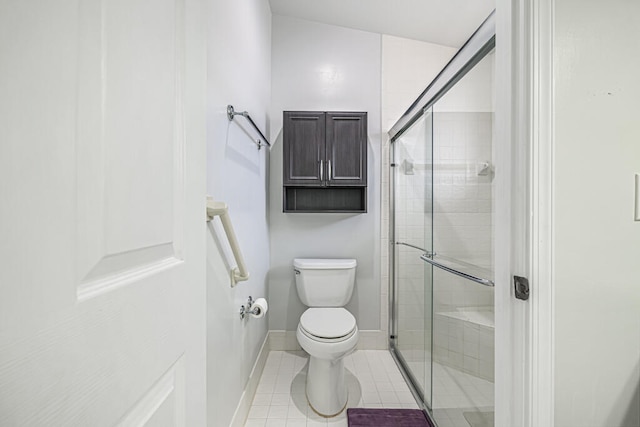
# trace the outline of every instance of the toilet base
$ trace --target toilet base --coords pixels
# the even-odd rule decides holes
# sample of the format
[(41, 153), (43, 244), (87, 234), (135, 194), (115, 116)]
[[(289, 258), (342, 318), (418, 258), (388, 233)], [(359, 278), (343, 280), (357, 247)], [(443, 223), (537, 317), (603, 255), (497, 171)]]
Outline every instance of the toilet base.
[(306, 393), (308, 401), (311, 407), (317, 414), (326, 418), (334, 417), (338, 415), (346, 408), (348, 397), (348, 392), (345, 380), (344, 358), (333, 360), (321, 359), (311, 356), (309, 362), (306, 387)]
[(309, 401), (308, 396), (307, 397), (307, 401), (310, 407), (313, 411), (316, 414), (324, 418), (328, 419), (333, 418), (339, 415), (345, 410), (347, 406), (348, 401), (340, 411), (336, 413), (331, 415), (327, 415), (323, 414), (316, 410), (313, 406)]

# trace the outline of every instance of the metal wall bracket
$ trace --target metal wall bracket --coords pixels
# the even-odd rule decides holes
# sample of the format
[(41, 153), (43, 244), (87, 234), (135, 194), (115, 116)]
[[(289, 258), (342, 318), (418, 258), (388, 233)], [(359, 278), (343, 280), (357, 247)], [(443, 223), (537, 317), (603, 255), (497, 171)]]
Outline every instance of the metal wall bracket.
[(259, 307), (253, 307), (254, 301), (250, 295), (248, 298), (247, 305), (242, 305), (239, 312), (241, 319), (243, 319), (247, 316), (251, 314), (259, 314), (261, 311)]
[(514, 276), (514, 282), (515, 298), (523, 300), (529, 300), (530, 291), (529, 282), (527, 278), (519, 276)]
[[(252, 119), (247, 111), (237, 112), (232, 105), (227, 105), (227, 116), (229, 121), (233, 121), (234, 117), (238, 115), (246, 118), (268, 147), (272, 147), (270, 143), (256, 124)], [(253, 142), (257, 145), (257, 149), (260, 150), (263, 145), (261, 144), (259, 139), (254, 141)]]

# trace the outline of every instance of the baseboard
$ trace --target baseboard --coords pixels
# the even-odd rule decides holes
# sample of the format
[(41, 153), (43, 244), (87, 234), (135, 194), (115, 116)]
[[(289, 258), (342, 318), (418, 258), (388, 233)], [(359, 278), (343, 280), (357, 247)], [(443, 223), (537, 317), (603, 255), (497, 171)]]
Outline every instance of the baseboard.
[[(298, 343), (295, 331), (271, 330), (269, 333), (269, 341), (270, 349), (276, 351), (295, 351), (302, 350)], [(359, 340), (357, 348), (361, 350), (383, 350), (388, 349), (388, 337), (386, 331), (382, 330), (359, 330)]]
[(359, 330), (359, 340), (358, 344), (357, 349), (362, 350), (384, 350), (388, 349), (388, 335), (386, 331), (382, 330)]
[(270, 351), (269, 338), (270, 333), (267, 332), (255, 363), (253, 367), (246, 386), (242, 394), (239, 402), (229, 427), (243, 427), (247, 418), (259, 382), (264, 369), (269, 352)]
[(302, 350), (298, 343), (296, 335), (296, 331), (274, 330), (269, 330), (269, 339), (270, 349), (276, 351), (297, 351)]

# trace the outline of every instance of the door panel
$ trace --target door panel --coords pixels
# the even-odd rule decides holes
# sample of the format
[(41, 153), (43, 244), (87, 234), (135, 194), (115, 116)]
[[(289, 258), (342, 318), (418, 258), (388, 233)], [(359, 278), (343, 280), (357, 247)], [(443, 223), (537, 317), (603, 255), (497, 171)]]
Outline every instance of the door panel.
[[(175, 18), (184, 14), (184, 0), (165, 0), (149, 2), (142, 0), (104, 1), (103, 23), (104, 47), (102, 58), (103, 73), (102, 106), (102, 141), (92, 141), (101, 145), (105, 216), (104, 232), (106, 252), (110, 254), (137, 250), (141, 248), (154, 247), (173, 240), (173, 208), (181, 197), (174, 193), (179, 152), (184, 152), (184, 133), (178, 117), (184, 106), (181, 71), (184, 66), (184, 21)], [(148, 215), (149, 206), (155, 206), (154, 215)], [(144, 20), (146, 25), (137, 25)], [(175, 189), (182, 192), (182, 186)]]
[[(164, 0), (150, 4), (143, 1), (97, 2), (84, 5), (80, 19), (84, 22), (79, 35), (81, 40), (93, 40), (80, 44), (79, 59), (81, 73), (78, 91), (78, 159), (77, 163), (78, 199), (86, 202), (78, 205), (79, 295), (81, 299), (100, 291), (130, 281), (122, 279), (132, 274), (149, 275), (181, 262), (183, 184), (182, 168), (185, 145), (184, 124), (180, 116), (185, 107), (183, 82), (179, 78), (184, 70), (184, 21), (176, 18), (184, 15), (184, 1)], [(144, 19), (146, 26), (135, 25)], [(157, 19), (145, 19), (152, 15)]]
[(185, 399), (184, 368), (184, 361), (181, 359), (170, 368), (134, 406), (123, 418), (117, 425), (119, 427), (138, 426), (142, 425), (147, 426), (167, 426), (184, 425), (185, 411), (184, 403)]
[(366, 186), (367, 154), (367, 113), (327, 113), (327, 142), (328, 186)]
[(0, 6), (0, 51), (4, 65), (0, 69), (0, 179), (4, 201), (0, 206), (1, 241), (0, 298), (0, 425), (68, 426), (155, 425), (205, 425), (205, 345), (204, 232), (204, 101), (204, 38), (199, 0), (127, 1), (95, 1), (5, 2)]
[(322, 186), (326, 176), (325, 149), (325, 114), (321, 112), (284, 112), (283, 131), (284, 163), (283, 167), (284, 173), (283, 184), (301, 186)]

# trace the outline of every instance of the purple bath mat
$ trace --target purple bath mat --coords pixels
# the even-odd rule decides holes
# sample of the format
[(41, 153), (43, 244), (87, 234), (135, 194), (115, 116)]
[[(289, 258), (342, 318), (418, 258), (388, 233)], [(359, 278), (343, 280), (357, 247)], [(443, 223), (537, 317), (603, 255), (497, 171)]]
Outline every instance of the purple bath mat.
[(433, 427), (428, 420), (423, 411), (416, 409), (401, 409), (357, 408), (347, 408), (348, 427)]

